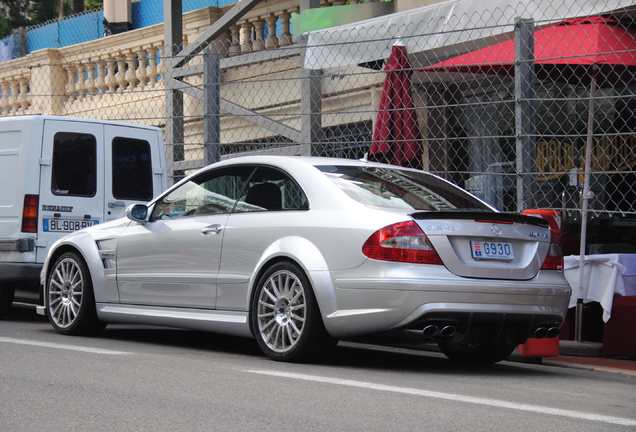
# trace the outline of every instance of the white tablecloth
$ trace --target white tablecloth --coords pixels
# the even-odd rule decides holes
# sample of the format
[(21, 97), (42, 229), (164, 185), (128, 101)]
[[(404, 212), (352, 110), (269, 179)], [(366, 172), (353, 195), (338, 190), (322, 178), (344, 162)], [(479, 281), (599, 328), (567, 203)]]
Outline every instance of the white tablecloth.
[(575, 307), (579, 297), (586, 303), (594, 301), (600, 303), (603, 309), (603, 319), (606, 323), (611, 315), (612, 304), (614, 295), (636, 295), (636, 254), (599, 254), (597, 255), (586, 255), (584, 262), (583, 293), (580, 292), (579, 275), (579, 268), (580, 256), (573, 255), (564, 258), (564, 274), (572, 289), (572, 295), (570, 299), (569, 308)]

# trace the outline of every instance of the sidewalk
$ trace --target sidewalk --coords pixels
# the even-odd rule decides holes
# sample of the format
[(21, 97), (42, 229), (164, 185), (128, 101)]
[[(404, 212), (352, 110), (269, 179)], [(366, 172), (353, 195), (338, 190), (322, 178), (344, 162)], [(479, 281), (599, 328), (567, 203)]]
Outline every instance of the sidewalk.
[(613, 373), (619, 373), (632, 376), (636, 376), (636, 357), (614, 358), (607, 358), (601, 357), (601, 344), (590, 342), (577, 342), (564, 340), (560, 342), (559, 356), (553, 357), (544, 357), (540, 358), (532, 357), (524, 357), (516, 351), (509, 357), (509, 360), (530, 363), (539, 363), (543, 365), (551, 366), (564, 367)]

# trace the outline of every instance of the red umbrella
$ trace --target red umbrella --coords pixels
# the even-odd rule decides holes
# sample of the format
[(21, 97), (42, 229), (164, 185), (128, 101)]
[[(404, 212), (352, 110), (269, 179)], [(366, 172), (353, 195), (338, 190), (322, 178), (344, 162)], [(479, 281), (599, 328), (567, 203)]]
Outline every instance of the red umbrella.
[(421, 143), (422, 141), (411, 91), (411, 81), (412, 67), (408, 58), (405, 46), (400, 41), (392, 46), (392, 52), (384, 69), (387, 73), (383, 85), (382, 94), (368, 159), (397, 165), (421, 168), (422, 164), (421, 158), (422, 152)]
[[(622, 27), (617, 26), (615, 21), (604, 17), (591, 17), (566, 20), (558, 24), (540, 29), (534, 32), (535, 68), (538, 79), (547, 79), (574, 84), (590, 85), (592, 79), (591, 66), (595, 66), (597, 72), (596, 81), (599, 86), (614, 86), (627, 85), (633, 81), (636, 64), (636, 34)], [(482, 49), (464, 54), (422, 69), (428, 72), (453, 72), (510, 75), (514, 74), (515, 53), (514, 40), (509, 40)]]

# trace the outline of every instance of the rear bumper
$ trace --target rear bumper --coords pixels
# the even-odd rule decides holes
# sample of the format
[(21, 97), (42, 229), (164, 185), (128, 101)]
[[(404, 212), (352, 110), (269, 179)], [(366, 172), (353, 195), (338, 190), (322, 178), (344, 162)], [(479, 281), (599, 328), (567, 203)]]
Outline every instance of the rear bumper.
[[(509, 305), (498, 305), (454, 304), (429, 304), (411, 315), (419, 317), (414, 320), (410, 320), (404, 325), (397, 325), (396, 329), (402, 331), (412, 339), (422, 342), (444, 342), (462, 344), (487, 345), (518, 345), (524, 343), (530, 337), (555, 337), (563, 322), (566, 309), (555, 307), (538, 307), (530, 306), (513, 308)], [(430, 328), (436, 329), (434, 333)]]
[(40, 273), (44, 264), (38, 263), (14, 263), (0, 262), (0, 283), (17, 282), (34, 282), (39, 284), (40, 278)]
[(0, 240), (0, 251), (21, 252), (29, 252), (35, 250), (35, 239), (31, 238), (23, 238), (25, 239), (5, 240)]
[[(444, 266), (404, 266), (400, 269), (394, 265), (384, 268), (376, 262), (373, 266), (340, 273), (334, 276), (335, 296), (334, 309), (329, 310), (321, 305), (326, 328), (336, 338), (347, 338), (394, 330), (422, 331), (427, 325), (452, 325), (456, 329), (452, 343), (471, 343), (468, 339), (472, 337), (480, 343), (497, 339), (523, 341), (538, 327), (560, 327), (567, 312), (571, 289), (560, 271), (541, 271), (534, 279), (520, 281), (464, 278), (451, 274)], [(480, 334), (484, 328), (487, 334), (483, 338)]]

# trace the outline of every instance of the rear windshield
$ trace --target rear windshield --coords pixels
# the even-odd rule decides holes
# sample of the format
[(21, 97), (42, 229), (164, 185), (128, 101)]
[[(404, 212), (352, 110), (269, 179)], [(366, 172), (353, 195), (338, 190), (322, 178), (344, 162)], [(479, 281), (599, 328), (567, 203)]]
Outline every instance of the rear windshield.
[(388, 168), (347, 166), (316, 166), (322, 172), (352, 198), (366, 205), (380, 207), (413, 210), (461, 211), (472, 210), (493, 211), (485, 203), (458, 187), (426, 172), (419, 172)]

